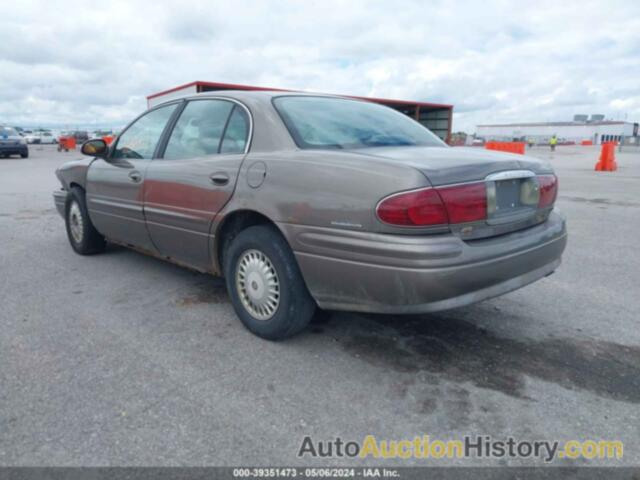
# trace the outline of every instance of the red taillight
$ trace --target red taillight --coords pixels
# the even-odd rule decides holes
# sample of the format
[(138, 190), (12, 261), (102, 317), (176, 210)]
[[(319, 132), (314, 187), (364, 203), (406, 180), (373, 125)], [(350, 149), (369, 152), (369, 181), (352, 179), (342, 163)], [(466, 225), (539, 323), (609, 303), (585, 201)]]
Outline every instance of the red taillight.
[(380, 220), (389, 224), (403, 226), (423, 226), (443, 224), (448, 224), (448, 219), (446, 209), (440, 197), (435, 189), (431, 188), (395, 194), (384, 199), (378, 204), (376, 211)]
[(558, 181), (556, 175), (542, 175), (537, 177), (538, 179), (540, 196), (539, 199), (538, 208), (545, 208), (549, 207), (553, 205), (556, 199), (558, 188)]
[[(487, 183), (483, 182), (472, 183), (432, 188), (428, 188), (395, 194), (384, 199), (379, 203), (376, 211), (380, 220), (389, 224), (401, 226), (421, 226), (468, 223), (487, 219)], [(553, 206), (557, 195), (558, 182), (555, 175), (541, 175), (537, 177), (539, 192), (538, 208), (547, 208)], [(522, 191), (520, 201), (530, 206), (535, 205), (535, 196), (532, 202), (527, 203), (522, 199)], [(491, 197), (495, 205), (495, 187)]]
[(378, 217), (385, 223), (403, 226), (422, 226), (469, 222), (486, 219), (487, 210), (486, 189), (485, 182), (466, 184), (448, 187), (422, 189), (393, 195), (381, 201), (377, 208)]
[(485, 219), (487, 215), (487, 202), (486, 183), (480, 183), (464, 184), (455, 186), (438, 188), (438, 192), (442, 198), (447, 210), (450, 223), (455, 224), (476, 221)]

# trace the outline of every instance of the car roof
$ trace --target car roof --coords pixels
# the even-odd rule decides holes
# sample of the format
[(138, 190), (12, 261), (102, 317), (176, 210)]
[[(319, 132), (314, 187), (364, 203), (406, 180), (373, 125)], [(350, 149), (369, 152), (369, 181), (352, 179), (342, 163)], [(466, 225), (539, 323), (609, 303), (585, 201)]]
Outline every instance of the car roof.
[(210, 97), (227, 97), (231, 99), (235, 99), (240, 101), (249, 100), (270, 100), (271, 98), (283, 96), (305, 96), (335, 98), (356, 101), (365, 101), (352, 97), (329, 94), (310, 92), (271, 90), (213, 90), (211, 91), (203, 92), (182, 97), (170, 99), (155, 106), (154, 107), (178, 100), (185, 100), (198, 99)]

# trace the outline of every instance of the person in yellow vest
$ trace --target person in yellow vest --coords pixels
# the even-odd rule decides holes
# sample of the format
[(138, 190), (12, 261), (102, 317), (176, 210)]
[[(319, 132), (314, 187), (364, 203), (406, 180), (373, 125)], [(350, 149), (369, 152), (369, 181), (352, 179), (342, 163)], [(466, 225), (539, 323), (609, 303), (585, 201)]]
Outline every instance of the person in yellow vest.
[(555, 151), (555, 148), (557, 144), (557, 137), (555, 134), (551, 137), (550, 141), (550, 145), (551, 151)]

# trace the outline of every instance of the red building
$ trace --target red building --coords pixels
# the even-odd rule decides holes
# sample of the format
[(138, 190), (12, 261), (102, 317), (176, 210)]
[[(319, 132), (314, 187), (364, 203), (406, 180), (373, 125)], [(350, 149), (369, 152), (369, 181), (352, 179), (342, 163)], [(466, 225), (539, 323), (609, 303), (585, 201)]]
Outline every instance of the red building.
[[(352, 96), (348, 97), (374, 102), (385, 105), (395, 109), (415, 119), (424, 125), (441, 138), (448, 142), (451, 136), (453, 105), (441, 104), (403, 100)], [(292, 91), (285, 89), (201, 81), (195, 81), (147, 96), (148, 106), (150, 107), (171, 99), (203, 92), (227, 90), (245, 90)]]

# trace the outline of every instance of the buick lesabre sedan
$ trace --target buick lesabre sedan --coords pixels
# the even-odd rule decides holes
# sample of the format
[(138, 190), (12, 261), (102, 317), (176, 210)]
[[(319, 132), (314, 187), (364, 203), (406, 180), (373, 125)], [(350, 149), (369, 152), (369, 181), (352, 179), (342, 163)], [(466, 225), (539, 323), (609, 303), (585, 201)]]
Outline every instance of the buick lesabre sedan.
[(89, 140), (81, 149), (90, 158), (68, 162), (56, 171), (63, 188), (54, 194), (56, 207), (64, 218), (70, 245), (82, 256), (103, 251), (106, 241), (122, 245), (204, 272), (224, 276), (236, 314), (249, 330), (266, 339), (281, 339), (302, 331), (317, 308), (388, 313), (423, 313), (459, 307), (512, 291), (551, 274), (558, 267), (566, 242), (565, 221), (554, 209), (558, 181), (548, 163), (524, 156), (475, 149), (449, 148), (425, 127), (395, 110), (373, 103), (338, 97), (291, 93), (230, 91), (201, 94), (168, 102), (151, 109), (133, 121), (109, 147), (101, 140)]

